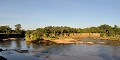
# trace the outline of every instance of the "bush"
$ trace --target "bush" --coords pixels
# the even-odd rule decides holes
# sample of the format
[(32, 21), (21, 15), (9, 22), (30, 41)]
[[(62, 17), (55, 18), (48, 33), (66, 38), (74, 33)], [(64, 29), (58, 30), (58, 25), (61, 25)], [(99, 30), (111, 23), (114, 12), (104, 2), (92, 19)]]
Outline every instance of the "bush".
[(103, 37), (107, 34), (104, 33), (101, 33), (100, 36)]

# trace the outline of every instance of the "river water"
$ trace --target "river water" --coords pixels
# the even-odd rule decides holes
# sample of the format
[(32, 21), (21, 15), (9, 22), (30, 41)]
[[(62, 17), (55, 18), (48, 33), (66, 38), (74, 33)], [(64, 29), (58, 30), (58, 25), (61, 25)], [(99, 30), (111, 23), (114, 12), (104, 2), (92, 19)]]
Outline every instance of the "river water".
[[(50, 45), (46, 44), (38, 44), (26, 42), (23, 40), (19, 40), (17, 41), (8, 41), (0, 43), (0, 48), (5, 49), (13, 49), (28, 50), (31, 52), (27, 53), (17, 53), (13, 51), (8, 51), (0, 52), (0, 55), (8, 59), (9, 60), (29, 60), (27, 59), (32, 60), (120, 60), (120, 42), (116, 41), (99, 40), (96, 41), (104, 41), (108, 43), (110, 43), (105, 45), (99, 44), (95, 44), (91, 45), (85, 44), (59, 44), (55, 45), (57, 44)], [(88, 41), (90, 40), (88, 39), (82, 39)]]

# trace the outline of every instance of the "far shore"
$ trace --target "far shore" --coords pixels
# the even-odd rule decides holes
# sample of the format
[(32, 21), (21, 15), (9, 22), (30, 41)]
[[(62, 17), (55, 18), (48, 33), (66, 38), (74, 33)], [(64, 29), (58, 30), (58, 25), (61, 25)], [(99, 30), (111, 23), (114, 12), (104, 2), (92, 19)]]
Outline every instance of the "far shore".
[[(52, 41), (52, 39), (48, 41), (54, 42), (58, 44), (109, 44), (105, 42), (96, 42), (90, 41), (84, 42), (79, 40), (82, 39), (82, 38), (78, 39), (68, 38), (69, 39), (66, 38), (64, 39), (53, 39)], [(113, 40), (109, 38), (92, 38), (95, 40), (104, 40), (115, 41), (119, 41), (117, 40)], [(46, 40), (48, 40), (47, 38)], [(84, 39), (85, 38), (83, 38), (83, 39)]]

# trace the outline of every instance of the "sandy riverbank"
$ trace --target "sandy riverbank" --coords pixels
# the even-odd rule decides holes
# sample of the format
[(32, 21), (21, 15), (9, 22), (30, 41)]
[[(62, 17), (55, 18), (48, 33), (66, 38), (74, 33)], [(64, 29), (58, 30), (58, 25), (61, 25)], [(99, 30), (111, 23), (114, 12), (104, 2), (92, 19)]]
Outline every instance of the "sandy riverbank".
[(86, 41), (82, 41), (79, 39), (57, 39), (55, 40), (51, 40), (49, 41), (54, 42), (58, 44), (108, 44), (105, 42), (101, 42), (103, 41), (98, 42), (88, 41), (84, 42)]

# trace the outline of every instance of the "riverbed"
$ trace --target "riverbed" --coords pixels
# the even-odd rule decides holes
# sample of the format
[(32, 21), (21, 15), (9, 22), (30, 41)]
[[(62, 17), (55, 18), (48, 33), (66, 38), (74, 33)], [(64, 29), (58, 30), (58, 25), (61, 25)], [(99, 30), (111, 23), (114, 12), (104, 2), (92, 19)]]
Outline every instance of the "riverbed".
[[(23, 40), (18, 40), (16, 41), (7, 41), (0, 43), (0, 48), (4, 49), (8, 49), (10, 51), (6, 51), (0, 52), (0, 55), (8, 59), (9, 60), (29, 60), (27, 59), (32, 60), (120, 60), (120, 42), (116, 41), (99, 40), (96, 41), (103, 41), (109, 43), (107, 44), (91, 44), (93, 45), (85, 44), (54, 44), (50, 45), (46, 44), (38, 44), (34, 43), (26, 42)], [(30, 52), (28, 53), (19, 53), (15, 51), (11, 51), (14, 49), (23, 50), (27, 50)], [(88, 39), (84, 39), (81, 41), (92, 41), (94, 40), (90, 39), (86, 38)]]

